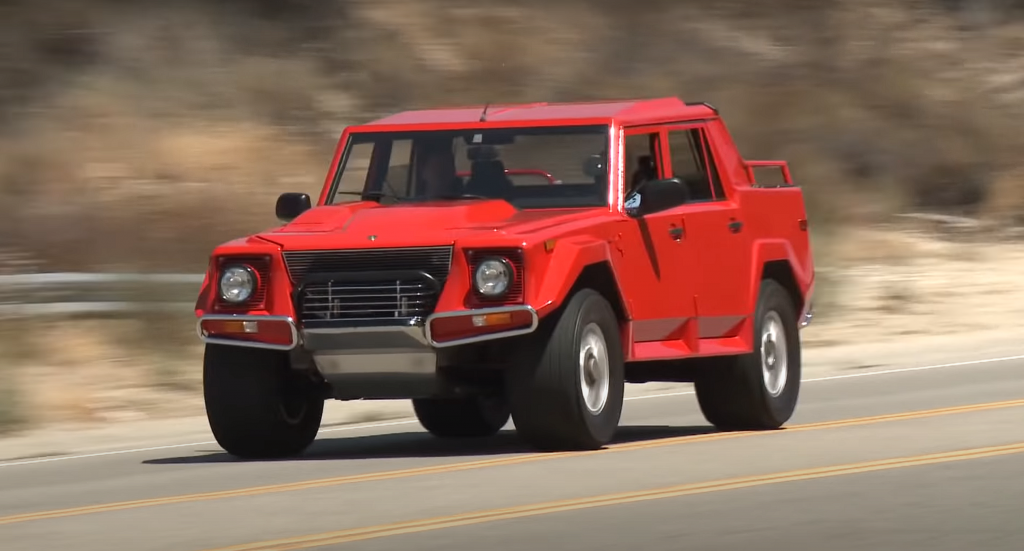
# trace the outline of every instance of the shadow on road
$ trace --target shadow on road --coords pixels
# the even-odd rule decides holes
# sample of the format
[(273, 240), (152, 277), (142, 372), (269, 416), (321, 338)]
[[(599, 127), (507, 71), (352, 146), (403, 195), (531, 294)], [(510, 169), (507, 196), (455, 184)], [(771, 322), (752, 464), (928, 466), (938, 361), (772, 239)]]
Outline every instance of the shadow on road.
[[(314, 442), (302, 455), (285, 459), (265, 460), (260, 462), (327, 460), (351, 460), (393, 458), (414, 458), (492, 456), (536, 453), (519, 439), (513, 430), (503, 430), (494, 436), (486, 438), (466, 440), (442, 440), (423, 432), (410, 432), (350, 437), (321, 438)], [(670, 427), (666, 426), (623, 426), (619, 430), (614, 443), (623, 443), (702, 435), (715, 432), (713, 427), (705, 426)], [(145, 460), (143, 464), (159, 465), (178, 464), (198, 464), (242, 461), (222, 451), (200, 450), (198, 455), (193, 455)]]

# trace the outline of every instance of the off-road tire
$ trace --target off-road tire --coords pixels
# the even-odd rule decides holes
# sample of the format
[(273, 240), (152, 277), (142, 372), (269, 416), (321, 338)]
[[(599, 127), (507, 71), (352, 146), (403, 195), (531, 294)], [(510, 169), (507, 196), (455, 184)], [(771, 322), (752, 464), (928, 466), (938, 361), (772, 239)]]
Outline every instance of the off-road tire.
[(278, 458), (299, 454), (313, 442), (320, 428), (325, 400), (317, 394), (312, 383), (300, 373), (290, 368), (287, 353), (236, 346), (207, 344), (204, 357), (204, 398), (209, 425), (218, 444), (230, 454), (243, 459), (257, 459)]
[[(618, 322), (611, 305), (600, 294), (590, 289), (582, 289), (569, 298), (564, 308), (545, 319), (528, 346), (524, 346), (514, 367), (507, 371), (506, 387), (514, 423), (518, 434), (531, 446), (542, 451), (599, 449), (612, 440), (618, 428), (622, 409), (624, 389), (624, 362)], [(607, 360), (607, 399), (596, 414), (588, 408), (583, 393), (581, 340), (586, 333), (595, 329), (594, 333), (603, 343)]]
[(422, 427), (433, 435), (440, 438), (478, 438), (494, 435), (508, 422), (510, 415), (508, 405), (503, 396), (494, 397), (473, 397), (450, 399), (412, 399), (414, 411)]
[[(695, 393), (701, 410), (707, 421), (721, 431), (777, 429), (789, 420), (795, 410), (800, 389), (801, 367), (801, 345), (795, 309), (789, 293), (774, 280), (764, 280), (761, 285), (754, 316), (754, 348), (752, 353), (734, 357), (722, 358), (699, 375), (695, 381)], [(762, 365), (763, 332), (770, 319), (779, 325), (784, 333), (785, 353), (778, 356), (785, 356), (785, 382), (780, 384), (777, 395), (770, 393)], [(778, 346), (767, 345), (769, 356)]]

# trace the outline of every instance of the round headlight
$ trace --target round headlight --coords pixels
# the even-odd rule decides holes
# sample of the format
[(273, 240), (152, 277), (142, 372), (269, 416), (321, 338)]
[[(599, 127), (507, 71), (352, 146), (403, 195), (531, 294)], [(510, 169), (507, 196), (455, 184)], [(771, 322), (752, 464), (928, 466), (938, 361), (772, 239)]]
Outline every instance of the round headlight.
[(480, 263), (476, 270), (474, 278), (477, 290), (482, 294), (489, 296), (495, 296), (500, 295), (506, 292), (512, 280), (513, 271), (508, 262), (502, 259), (488, 259)]
[(256, 275), (250, 268), (241, 266), (232, 266), (225, 269), (222, 273), (220, 280), (220, 293), (223, 299), (229, 302), (236, 303), (244, 302), (250, 298), (256, 286)]

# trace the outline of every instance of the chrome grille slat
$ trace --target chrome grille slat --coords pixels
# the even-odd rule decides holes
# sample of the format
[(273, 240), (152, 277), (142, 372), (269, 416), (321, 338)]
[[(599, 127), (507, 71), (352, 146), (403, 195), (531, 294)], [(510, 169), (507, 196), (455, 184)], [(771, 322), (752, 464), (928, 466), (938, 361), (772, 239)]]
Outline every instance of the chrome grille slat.
[[(449, 273), (453, 251), (451, 246), (441, 247), (344, 250), (340, 251), (289, 251), (282, 253), (290, 277), (302, 290), (297, 300), (300, 318), (305, 322), (344, 322), (367, 323), (375, 321), (403, 321), (426, 317), (432, 313)], [(436, 291), (432, 282), (415, 275), (415, 271), (426, 273), (438, 283)], [(357, 273), (362, 274), (355, 280), (351, 280)]]
[[(358, 308), (362, 311), (366, 311), (375, 307), (381, 306), (385, 302), (377, 302), (373, 303), (367, 302), (345, 302), (343, 306), (347, 309), (354, 309)], [(314, 303), (306, 302), (304, 309), (305, 312), (310, 312), (322, 309), (328, 309), (331, 305), (327, 301), (320, 303)], [(428, 301), (418, 301), (416, 302), (407, 302), (407, 307), (424, 306)], [(385, 309), (379, 311), (389, 311), (394, 309)]]
[[(394, 296), (394, 293), (388, 294), (347, 294), (336, 289), (330, 293), (324, 292), (319, 294), (315, 289), (307, 292), (305, 298), (309, 299), (348, 298), (373, 299), (385, 299)], [(421, 299), (429, 298), (433, 293), (422, 292), (420, 293), (403, 293), (403, 297), (410, 297), (410, 300), (417, 298)]]

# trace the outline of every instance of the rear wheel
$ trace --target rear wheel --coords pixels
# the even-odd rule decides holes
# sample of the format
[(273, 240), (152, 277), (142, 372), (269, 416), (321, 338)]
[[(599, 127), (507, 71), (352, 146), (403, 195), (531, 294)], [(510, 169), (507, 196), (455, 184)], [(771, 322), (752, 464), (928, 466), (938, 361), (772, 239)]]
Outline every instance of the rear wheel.
[(469, 438), (490, 436), (496, 433), (509, 421), (510, 413), (508, 405), (503, 396), (483, 396), (453, 399), (412, 399), (414, 411), (422, 426), (433, 435), (442, 438)]
[(236, 346), (207, 344), (204, 358), (204, 396), (207, 415), (211, 430), (218, 444), (230, 454), (247, 459), (284, 457), (299, 454), (313, 442), (318, 432), (323, 414), (324, 400), (316, 391), (314, 384), (300, 373), (291, 369), (286, 353)]
[(720, 430), (763, 430), (779, 428), (789, 420), (795, 410), (799, 394), (801, 373), (801, 344), (796, 321), (797, 317), (790, 294), (774, 280), (765, 280), (761, 286), (755, 313), (754, 350), (749, 354), (723, 359), (723, 364), (710, 368), (695, 379), (695, 392), (701, 410), (707, 420)]
[(583, 449), (597, 449), (611, 441), (617, 430), (622, 410), (624, 387), (623, 355), (617, 319), (609, 303), (598, 292), (584, 288), (572, 296), (557, 319), (546, 320), (538, 337), (542, 339), (535, 353), (526, 353), (513, 369), (509, 370), (507, 385), (513, 420), (520, 435), (531, 445), (542, 450)]

